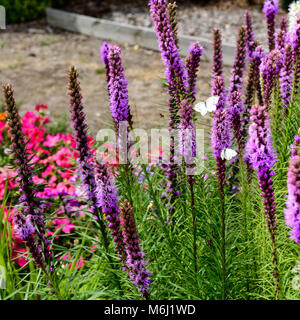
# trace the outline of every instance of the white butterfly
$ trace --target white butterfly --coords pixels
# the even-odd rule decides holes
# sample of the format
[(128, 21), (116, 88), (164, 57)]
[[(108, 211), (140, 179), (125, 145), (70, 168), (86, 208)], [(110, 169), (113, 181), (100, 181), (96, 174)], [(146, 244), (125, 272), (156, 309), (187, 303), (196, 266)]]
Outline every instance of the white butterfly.
[(219, 96), (210, 96), (206, 101), (197, 103), (194, 107), (194, 110), (201, 113), (202, 116), (204, 116), (208, 113), (206, 112), (212, 112), (216, 110), (216, 106), (219, 100)]
[(221, 155), (221, 159), (224, 160), (224, 159), (226, 160), (230, 160), (236, 156), (237, 154), (238, 153), (234, 150), (227, 148), (226, 148), (222, 150)]

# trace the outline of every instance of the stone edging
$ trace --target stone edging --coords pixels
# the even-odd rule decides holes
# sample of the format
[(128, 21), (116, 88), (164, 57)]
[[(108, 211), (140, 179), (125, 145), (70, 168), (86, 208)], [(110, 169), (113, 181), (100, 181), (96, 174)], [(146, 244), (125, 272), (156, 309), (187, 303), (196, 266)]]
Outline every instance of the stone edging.
[[(128, 24), (111, 21), (78, 14), (70, 13), (65, 11), (48, 8), (46, 9), (47, 19), (49, 25), (70, 31), (96, 37), (100, 39), (111, 40), (122, 43), (127, 43), (133, 45), (137, 44), (141, 47), (157, 51), (158, 49), (158, 45), (156, 35), (152, 29)], [(204, 54), (204, 58), (206, 61), (210, 61), (212, 52), (211, 41), (201, 38), (183, 35), (179, 35), (179, 44), (182, 55), (185, 55), (191, 42), (199, 41), (205, 49)], [(232, 65), (234, 57), (234, 46), (227, 44), (223, 44), (223, 57), (225, 65)]]

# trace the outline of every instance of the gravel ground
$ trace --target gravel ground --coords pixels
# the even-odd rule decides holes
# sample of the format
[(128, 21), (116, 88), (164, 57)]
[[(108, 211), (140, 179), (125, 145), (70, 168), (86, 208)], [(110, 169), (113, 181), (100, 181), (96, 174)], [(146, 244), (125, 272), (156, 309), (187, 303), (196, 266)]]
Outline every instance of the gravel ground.
[[(111, 122), (106, 87), (106, 81), (102, 62), (99, 56), (99, 50), (100, 40), (92, 37), (54, 30), (42, 24), (32, 23), (19, 27), (18, 33), (11, 28), (0, 34), (0, 83), (11, 82), (15, 91), (15, 99), (19, 104), (21, 113), (33, 109), (36, 104), (43, 103), (48, 105), (51, 116), (57, 117), (64, 112), (68, 114), (67, 80), (66, 76), (70, 65), (75, 65), (79, 71), (83, 97), (89, 125), (93, 134)], [(129, 92), (130, 102), (134, 117), (135, 127), (148, 129), (167, 126), (168, 118), (168, 97), (166, 93), (166, 88), (162, 85), (164, 77), (163, 68), (159, 53), (146, 50), (137, 47), (120, 44), (122, 48), (123, 62), (129, 84)], [(210, 93), (211, 65), (203, 61), (199, 74), (198, 87), (198, 100), (208, 97)], [(198, 127), (206, 126), (211, 122), (207, 116), (198, 121)], [(227, 79), (229, 76), (229, 68), (226, 68)], [(4, 100), (0, 97), (0, 102)]]

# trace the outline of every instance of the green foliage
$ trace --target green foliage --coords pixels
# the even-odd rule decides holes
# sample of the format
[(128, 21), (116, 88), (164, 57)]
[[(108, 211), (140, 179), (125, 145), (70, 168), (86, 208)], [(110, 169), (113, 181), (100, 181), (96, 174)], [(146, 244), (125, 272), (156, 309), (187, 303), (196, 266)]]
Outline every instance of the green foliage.
[(6, 15), (7, 23), (16, 23), (34, 20), (40, 17), (44, 14), (46, 7), (55, 7), (60, 6), (66, 3), (66, 0), (0, 0), (0, 5), (4, 6), (6, 10)]

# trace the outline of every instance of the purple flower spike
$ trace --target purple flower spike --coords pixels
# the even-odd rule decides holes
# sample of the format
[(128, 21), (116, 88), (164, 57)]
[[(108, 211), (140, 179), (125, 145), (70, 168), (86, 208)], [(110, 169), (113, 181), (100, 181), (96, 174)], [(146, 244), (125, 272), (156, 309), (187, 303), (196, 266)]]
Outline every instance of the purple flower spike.
[(101, 58), (105, 66), (105, 70), (107, 82), (108, 90), (109, 91), (110, 74), (109, 65), (108, 57), (111, 44), (110, 44), (105, 41), (103, 41), (102, 46), (100, 48), (100, 52)]
[(154, 24), (154, 28), (158, 39), (159, 48), (161, 52), (162, 59), (164, 63), (166, 76), (169, 86), (168, 88), (171, 99), (170, 106), (170, 125), (173, 129), (178, 123), (177, 117), (179, 110), (179, 106), (181, 105), (181, 101), (187, 98), (187, 74), (175, 43), (174, 38), (174, 34), (170, 22), (168, 7), (168, 0), (150, 0), (149, 4), (152, 19)]
[(223, 77), (219, 76), (218, 76), (213, 80), (212, 85), (212, 96), (218, 96), (219, 98), (218, 102), (216, 106), (216, 109), (224, 109), (225, 107), (226, 97), (224, 80)]
[(242, 92), (243, 78), (245, 66), (246, 50), (246, 31), (245, 27), (241, 27), (239, 30), (239, 34), (238, 34), (236, 47), (234, 63), (232, 71), (232, 76), (230, 80), (229, 97), (228, 95), (228, 99), (234, 91), (237, 91)]
[[(196, 156), (196, 135), (195, 126), (193, 122), (193, 111), (192, 104), (188, 100), (184, 100), (180, 109), (180, 119), (181, 151), (182, 155), (185, 159), (187, 171), (188, 170), (193, 168), (194, 157)], [(191, 176), (193, 172), (187, 172), (188, 175)], [(193, 184), (193, 180), (189, 180), (192, 182)]]
[(289, 163), (288, 174), (287, 186), (288, 192), (288, 197), (286, 205), (288, 209), (285, 209), (285, 221), (287, 226), (291, 228), (290, 231), (291, 239), (300, 245), (300, 156), (297, 154), (291, 156)]
[(285, 45), (287, 42), (288, 36), (287, 31), (288, 27), (288, 23), (287, 19), (283, 17), (280, 21), (280, 25), (279, 30), (276, 35), (276, 41), (275, 48), (280, 51), (284, 51)]
[(168, 6), (169, 15), (170, 21), (170, 25), (171, 25), (174, 37), (174, 41), (176, 46), (178, 47), (178, 29), (177, 24), (178, 26), (177, 17), (177, 6), (176, 2), (172, 3), (169, 3)]
[(98, 199), (98, 203), (102, 210), (105, 215), (105, 219), (109, 222), (108, 227), (112, 230), (111, 234), (116, 245), (115, 247), (120, 258), (123, 263), (123, 266), (126, 270), (126, 259), (125, 246), (122, 232), (120, 228), (120, 224), (118, 202), (119, 198), (117, 189), (115, 185), (113, 176), (108, 167), (104, 164), (97, 163), (95, 168), (97, 188)]
[(241, 155), (242, 151), (242, 131), (241, 133), (242, 125), (241, 115), (242, 113), (244, 108), (243, 103), (241, 97), (241, 93), (237, 91), (236, 91), (231, 94), (231, 95), (229, 103), (229, 111), (231, 122), (233, 133), (237, 143), (239, 152)]
[(270, 107), (271, 99), (272, 92), (275, 85), (275, 82), (279, 75), (279, 71), (282, 63), (282, 56), (279, 50), (273, 50), (266, 56), (262, 59), (262, 62), (260, 66), (260, 71), (262, 74), (263, 83), (264, 103), (266, 106)]
[(17, 168), (20, 198), (19, 199), (20, 208), (15, 215), (14, 218), (15, 231), (23, 240), (28, 248), (37, 266), (45, 270), (45, 266), (44, 264), (50, 256), (48, 248), (50, 242), (45, 236), (45, 230), (46, 230), (44, 218), (42, 211), (43, 209), (40, 201), (36, 197), (36, 193), (33, 182), (33, 175), (32, 164), (30, 164), (31, 156), (26, 148), (26, 144), (22, 129), (22, 126), (19, 114), (14, 100), (12, 86), (9, 85), (3, 86), (3, 90), (5, 103), (5, 107), (7, 114), (7, 122), (10, 128), (10, 133), (12, 154)]
[(147, 300), (150, 296), (149, 287), (151, 280), (149, 277), (152, 273), (146, 269), (147, 261), (144, 260), (145, 254), (141, 251), (140, 240), (137, 231), (134, 215), (133, 209), (129, 202), (125, 199), (123, 203), (120, 206), (120, 215), (124, 240), (126, 244), (127, 263), (129, 270), (129, 274), (131, 279), (136, 286), (141, 292), (143, 297)]
[(204, 50), (200, 43), (196, 42), (191, 45), (189, 49), (189, 54), (186, 59), (186, 67), (188, 75), (189, 95), (190, 100), (192, 103), (195, 101), (196, 89), (197, 73), (199, 68), (201, 56), (202, 56)]
[(296, 97), (299, 91), (300, 70), (300, 27), (298, 27), (293, 34), (291, 41), (292, 42), (293, 52), (294, 76), (294, 96)]
[(276, 160), (276, 156), (273, 147), (273, 143), (271, 139), (270, 124), (269, 116), (267, 110), (267, 106), (252, 105), (251, 116), (252, 123), (249, 128), (249, 135), (250, 137), (246, 146), (247, 154), (253, 169), (257, 171), (257, 174), (261, 191), (261, 195), (263, 199), (264, 211), (266, 219), (267, 228), (270, 234), (273, 250), (272, 254), (273, 258), (274, 271), (273, 273), (275, 281), (275, 295), (279, 294), (279, 280), (277, 255), (276, 234), (277, 223), (276, 220), (276, 206), (275, 202), (272, 175), (274, 175), (273, 167)]
[(221, 159), (221, 154), (223, 150), (230, 147), (232, 143), (231, 128), (231, 124), (229, 120), (228, 111), (223, 109), (218, 109), (214, 112), (213, 119), (212, 128), (211, 145), (213, 150), (213, 154), (215, 159)]
[(290, 44), (287, 44), (285, 47), (283, 63), (282, 67), (280, 70), (280, 90), (284, 108), (286, 109), (288, 108), (291, 97), (292, 90), (293, 74), (292, 69), (293, 71), (293, 55), (292, 48)]
[(68, 86), (70, 99), (71, 119), (74, 132), (74, 136), (76, 143), (76, 149), (79, 155), (78, 160), (78, 168), (84, 190), (86, 194), (86, 198), (89, 203), (89, 209), (93, 215), (100, 224), (103, 232), (104, 232), (104, 224), (98, 210), (100, 208), (97, 197), (96, 188), (96, 183), (94, 173), (94, 160), (89, 145), (89, 138), (87, 134), (87, 126), (85, 118), (85, 114), (83, 110), (81, 90), (78, 79), (79, 74), (73, 65), (70, 69), (68, 77), (69, 78), (69, 82)]
[(257, 45), (256, 45), (254, 37), (253, 26), (252, 17), (250, 13), (246, 9), (244, 17), (244, 22), (246, 29), (246, 37), (247, 47), (248, 57), (249, 61), (251, 61), (253, 54), (254, 51)]
[(269, 47), (269, 51), (272, 51), (275, 47), (275, 36), (274, 38), (275, 32), (275, 19), (277, 14), (279, 10), (279, 4), (278, 0), (266, 0), (264, 4), (263, 11), (267, 20), (268, 33)]
[(121, 54), (121, 50), (118, 46), (112, 45), (109, 48), (109, 52), (107, 57), (108, 61), (109, 69), (109, 82), (108, 89), (109, 87), (110, 109), (113, 118), (115, 122), (116, 128), (119, 128), (119, 123), (126, 120), (130, 127), (132, 127), (132, 116), (130, 112), (130, 107), (128, 101), (128, 83), (125, 76), (124, 71), (122, 64)]
[(218, 28), (213, 31), (213, 45), (212, 43), (213, 51), (213, 64), (212, 77), (212, 81), (214, 81), (216, 77), (222, 77), (223, 81), (223, 62), (222, 43), (222, 37), (221, 32)]

